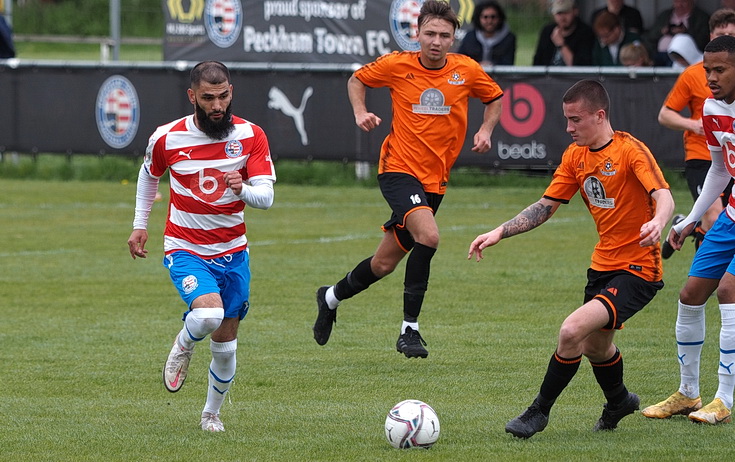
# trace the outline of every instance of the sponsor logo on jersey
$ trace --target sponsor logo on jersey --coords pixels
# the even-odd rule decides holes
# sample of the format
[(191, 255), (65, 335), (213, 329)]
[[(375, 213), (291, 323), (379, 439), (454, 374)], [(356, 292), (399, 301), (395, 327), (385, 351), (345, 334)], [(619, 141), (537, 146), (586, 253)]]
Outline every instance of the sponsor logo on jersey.
[(231, 140), (226, 144), (224, 149), (225, 153), (228, 158), (236, 158), (243, 154), (243, 147), (239, 140)]
[(600, 171), (601, 174), (605, 176), (612, 176), (616, 174), (617, 173), (615, 169), (614, 164), (611, 158), (608, 158), (604, 161), (602, 169)]
[(233, 45), (239, 37), (243, 22), (243, 15), (240, 0), (208, 0), (205, 7), (204, 16), (204, 22), (208, 37), (215, 45), (221, 48), (227, 48)]
[(606, 192), (602, 183), (596, 176), (590, 176), (584, 180), (584, 190), (590, 204), (597, 207), (610, 209), (615, 207), (615, 198), (606, 198)]
[(451, 106), (444, 106), (445, 98), (443, 94), (439, 89), (431, 88), (424, 91), (420, 97), (420, 104), (416, 104), (412, 105), (412, 112), (418, 114), (446, 115), (450, 113)]
[(195, 275), (187, 275), (182, 281), (181, 286), (182, 284), (182, 289), (185, 294), (189, 294), (193, 292), (198, 286), (198, 281)]
[(390, 29), (394, 39), (401, 48), (406, 51), (417, 51), (421, 48), (418, 39), (418, 17), (423, 0), (393, 0), (391, 5), (389, 17)]
[(466, 82), (464, 78), (463, 80), (461, 74), (457, 71), (453, 71), (451, 76), (449, 80), (448, 78), (448, 83), (452, 85), (462, 85)]
[(98, 130), (104, 141), (112, 148), (121, 149), (129, 145), (133, 140), (138, 131), (140, 113), (138, 96), (132, 83), (124, 77), (119, 75), (112, 75), (102, 85), (97, 96), (95, 111)]

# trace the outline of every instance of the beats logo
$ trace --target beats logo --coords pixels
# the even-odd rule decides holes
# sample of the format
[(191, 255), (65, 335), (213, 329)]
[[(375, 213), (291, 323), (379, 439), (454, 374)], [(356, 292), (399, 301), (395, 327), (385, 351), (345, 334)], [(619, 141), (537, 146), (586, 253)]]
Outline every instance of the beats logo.
[(500, 121), (501, 125), (506, 132), (512, 136), (521, 138), (530, 136), (536, 132), (541, 126), (545, 117), (545, 104), (542, 96), (538, 90), (533, 86), (525, 83), (516, 83), (505, 89), (504, 93), (501, 118)]

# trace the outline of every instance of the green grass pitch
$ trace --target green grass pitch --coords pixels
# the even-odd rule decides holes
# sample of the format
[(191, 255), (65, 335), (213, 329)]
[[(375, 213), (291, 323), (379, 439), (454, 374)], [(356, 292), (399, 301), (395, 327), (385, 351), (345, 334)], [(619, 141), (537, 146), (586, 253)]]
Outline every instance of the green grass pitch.
[[(376, 188), (276, 185), (276, 199), (271, 211), (246, 210), (253, 273), (251, 311), (240, 330), (237, 377), (221, 413), (227, 432), (209, 435), (197, 427), (205, 397), (208, 342), (197, 347), (185, 387), (176, 395), (164, 391), (160, 374), (184, 309), (160, 260), (165, 203), (156, 203), (150, 221), (149, 259), (133, 261), (127, 251), (135, 192), (133, 183), (1, 180), (0, 185), (0, 366), (0, 461), (180, 460), (309, 461), (672, 460), (723, 460), (731, 458), (733, 425), (713, 427), (692, 424), (684, 418), (650, 421), (637, 413), (624, 419), (617, 430), (600, 434), (590, 431), (602, 410), (603, 399), (587, 362), (558, 401), (546, 430), (524, 442), (504, 433), (504, 424), (525, 409), (537, 392), (563, 318), (581, 303), (585, 272), (596, 237), (592, 221), (578, 197), (541, 228), (498, 244), (481, 263), (466, 260), (467, 247), (474, 237), (511, 217), (542, 194), (545, 182), (536, 187), (450, 188), (438, 214), (441, 238), (420, 323), (431, 356), (410, 361), (394, 350), (401, 319), (403, 263), (395, 273), (341, 306), (336, 327), (328, 344), (320, 348), (312, 338), (316, 287), (335, 282), (376, 247), (388, 211)], [(667, 396), (679, 387), (674, 335), (676, 303), (694, 248), (689, 244), (665, 264), (666, 286), (645, 310), (628, 322), (616, 338), (625, 359), (627, 385), (647, 406)], [(390, 407), (408, 397), (428, 402), (439, 414), (443, 434), (431, 450), (398, 451), (390, 447), (383, 436), (383, 422)], [(708, 307), (708, 336), (702, 359), (702, 400), (711, 401), (717, 386), (719, 312), (713, 299)], [(686, 212), (692, 204), (686, 191), (676, 190), (677, 211)]]

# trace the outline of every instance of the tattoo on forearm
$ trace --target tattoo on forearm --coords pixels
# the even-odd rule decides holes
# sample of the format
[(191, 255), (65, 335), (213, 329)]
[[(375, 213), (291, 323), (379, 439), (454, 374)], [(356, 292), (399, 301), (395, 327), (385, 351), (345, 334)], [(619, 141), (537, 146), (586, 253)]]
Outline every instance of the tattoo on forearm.
[(544, 223), (551, 216), (552, 210), (551, 206), (545, 206), (538, 202), (529, 206), (512, 219), (503, 224), (503, 238), (507, 238), (530, 230)]

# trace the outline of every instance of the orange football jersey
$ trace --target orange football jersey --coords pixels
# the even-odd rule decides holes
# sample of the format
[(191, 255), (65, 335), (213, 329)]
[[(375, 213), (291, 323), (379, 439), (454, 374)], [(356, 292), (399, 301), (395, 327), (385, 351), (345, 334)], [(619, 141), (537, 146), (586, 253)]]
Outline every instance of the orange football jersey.
[[(665, 100), (664, 105), (678, 113), (687, 108), (692, 119), (701, 119), (703, 103), (711, 94), (707, 84), (703, 63), (699, 62), (688, 67), (680, 74)], [(683, 138), (685, 153), (685, 160), (697, 159), (710, 161), (711, 159), (704, 135), (687, 130), (683, 134)]]
[(641, 226), (652, 219), (655, 213), (655, 202), (650, 194), (656, 190), (670, 188), (649, 149), (640, 141), (628, 133), (616, 131), (611, 142), (602, 148), (595, 150), (573, 143), (565, 151), (551, 183), (544, 194), (546, 198), (566, 203), (579, 191), (595, 222), (600, 239), (592, 255), (591, 268), (600, 271), (626, 270), (652, 283), (662, 280), (660, 245), (645, 247), (639, 246)]
[(379, 173), (398, 172), (410, 174), (420, 180), (427, 192), (444, 194), (449, 177), (450, 170), (458, 157), (465, 139), (467, 124), (468, 97), (474, 97), (487, 104), (501, 97), (503, 91), (484, 71), (476, 61), (464, 55), (448, 53), (446, 65), (439, 69), (427, 69), (419, 61), (419, 52), (404, 52), (386, 54), (357, 70), (354, 75), (367, 87), (388, 87), (391, 92), (393, 116), (391, 128), (381, 147)]

